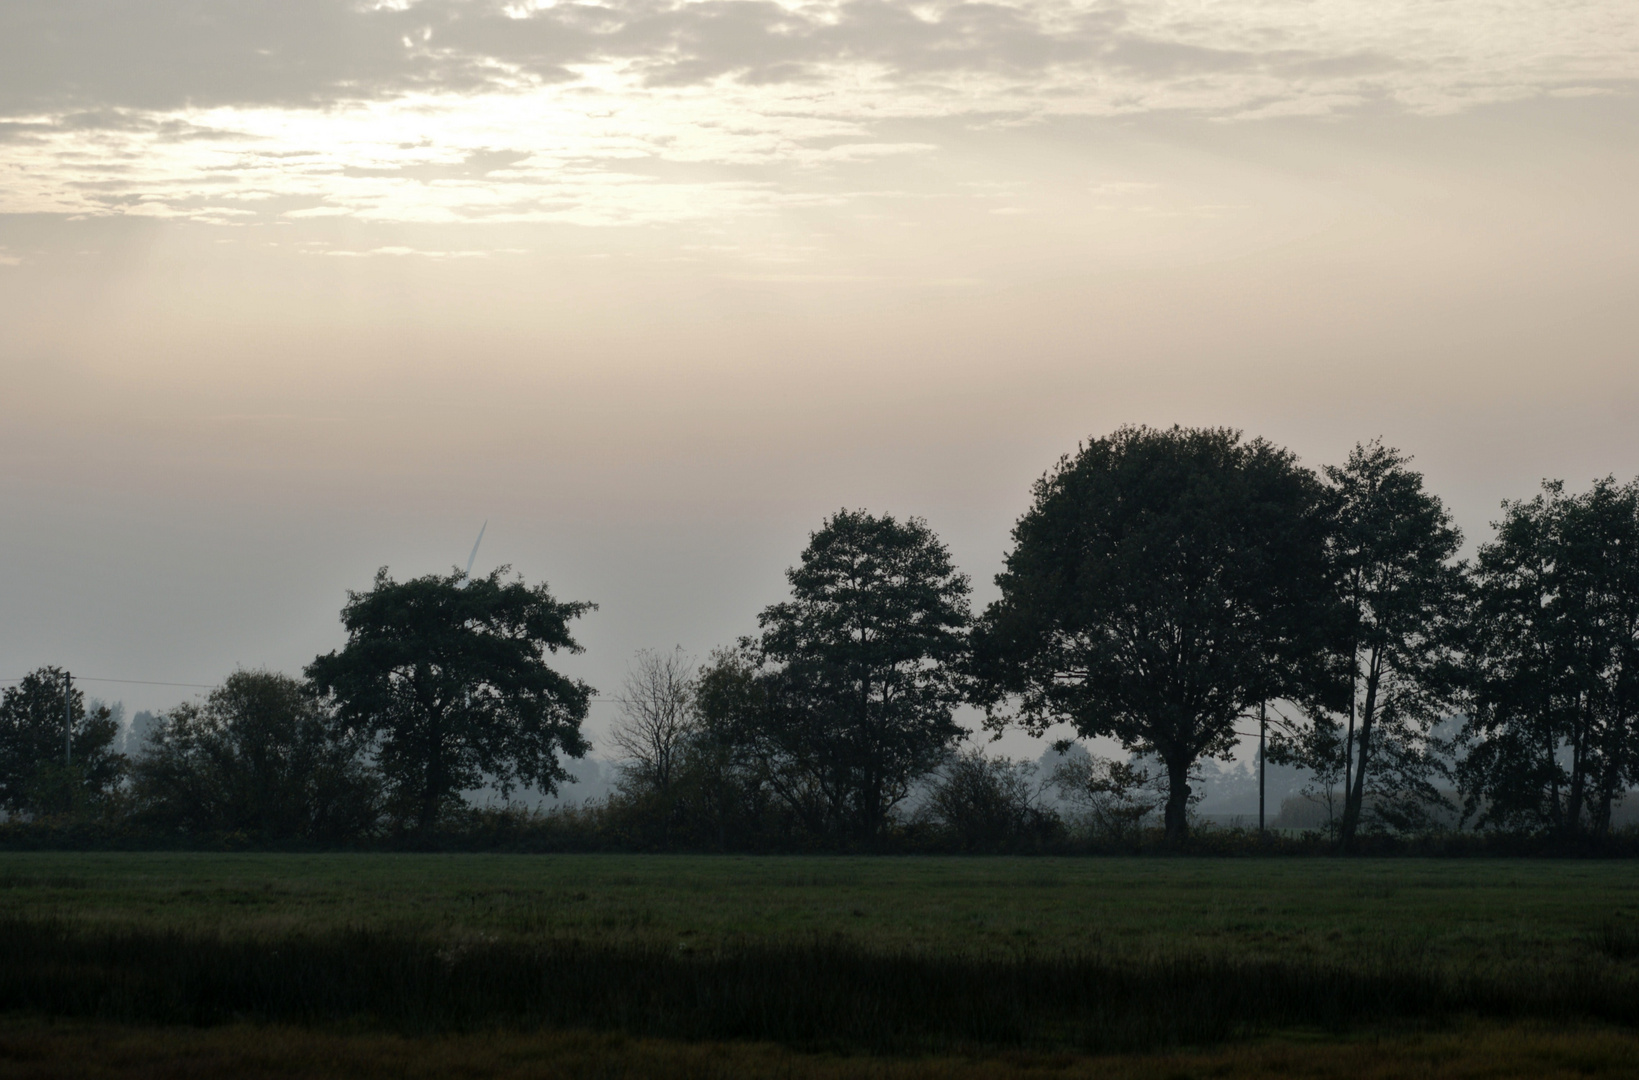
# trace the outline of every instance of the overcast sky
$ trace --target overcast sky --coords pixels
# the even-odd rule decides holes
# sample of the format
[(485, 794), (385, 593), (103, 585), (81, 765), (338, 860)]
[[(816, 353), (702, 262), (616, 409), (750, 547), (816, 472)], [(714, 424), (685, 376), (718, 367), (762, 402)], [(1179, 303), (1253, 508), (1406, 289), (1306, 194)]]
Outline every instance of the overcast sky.
[[(1630, 0), (1174, 0), (1015, 3), (446, 0), (0, 0), (0, 679), (52, 662), (89, 676), (213, 684), (241, 664), (291, 671), (341, 642), (338, 607), (383, 564), (401, 578), (461, 564), (487, 519), (478, 571), (508, 562), (529, 581), (602, 606), (578, 628), (588, 652), (568, 665), (611, 695), (636, 649), (679, 645), (699, 654), (751, 630), (813, 528), (840, 506), (924, 517), (947, 540), (984, 601), (1032, 481), (1080, 440), (1128, 423), (1229, 425), (1279, 441), (1316, 466), (1377, 435), (1411, 453), (1474, 543), (1486, 539), (1500, 499), (1530, 495), (1542, 478), (1639, 474), (1639, 7)], [(87, 683), (133, 709), (171, 705), (189, 689)]]

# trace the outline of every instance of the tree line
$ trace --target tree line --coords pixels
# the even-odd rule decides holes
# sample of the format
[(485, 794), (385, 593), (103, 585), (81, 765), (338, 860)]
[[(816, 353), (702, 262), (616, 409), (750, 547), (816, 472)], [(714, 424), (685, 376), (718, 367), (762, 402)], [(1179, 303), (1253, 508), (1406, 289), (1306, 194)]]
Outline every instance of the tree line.
[[(1504, 502), (1494, 537), (1463, 561), (1459, 531), (1406, 455), (1377, 441), (1356, 446), (1343, 464), (1309, 470), (1288, 450), (1231, 430), (1126, 427), (1068, 453), (1038, 481), (1014, 530), (994, 602), (975, 614), (970, 583), (926, 522), (845, 509), (824, 520), (787, 574), (790, 596), (757, 615), (757, 630), (696, 665), (679, 653), (640, 653), (621, 692), (613, 740), (623, 759), (620, 789), (602, 806), (574, 811), (653, 847), (874, 846), (907, 829), (936, 827), (968, 848), (996, 848), (1062, 833), (1066, 823), (1022, 765), (964, 750), (960, 708), (980, 709), (984, 728), (1114, 739), (1132, 755), (1124, 762), (1070, 754), (1048, 779), (1062, 799), (1107, 830), (1135, 830), (1156, 810), (1169, 843), (1187, 838), (1201, 761), (1229, 757), (1250, 723), (1268, 733), (1267, 759), (1305, 768), (1317, 795), (1336, 800), (1335, 842), (1351, 851), (1365, 834), (1464, 826), (1577, 840), (1609, 836), (1613, 809), (1639, 778), (1639, 481), (1600, 480), (1579, 494), (1551, 481), (1533, 499)], [(579, 652), (570, 625), (594, 605), (561, 601), (501, 569), (479, 578), (457, 572), (396, 581), (384, 570), (341, 609), (347, 643), (307, 665), (302, 678), (250, 670), (161, 717), (137, 754), (114, 753), (118, 726), (50, 667), (31, 674), (0, 697), (0, 806), (17, 819), (104, 814), (169, 834), (331, 842), (389, 834), (430, 837), (468, 811), (471, 791), (556, 793), (568, 777), (562, 762), (590, 751), (583, 730), (594, 690), (554, 669), (554, 654)]]

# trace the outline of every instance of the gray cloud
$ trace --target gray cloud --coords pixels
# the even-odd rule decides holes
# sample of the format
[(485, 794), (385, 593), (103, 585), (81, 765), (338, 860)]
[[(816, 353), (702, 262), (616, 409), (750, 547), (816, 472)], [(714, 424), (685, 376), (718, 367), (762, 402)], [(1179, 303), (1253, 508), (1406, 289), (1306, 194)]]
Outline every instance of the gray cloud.
[(905, 0), (855, 0), (824, 12), (795, 12), (767, 0), (714, 0), (680, 5), (652, 0), (617, 0), (607, 7), (569, 2), (514, 18), (498, 0), (424, 0), (399, 11), (340, 0), (56, 0), (48, 5), (13, 3), (0, 7), (0, 111), (13, 115), (117, 109), (156, 110), (227, 105), (323, 106), (343, 101), (388, 98), (414, 91), (466, 92), (572, 79), (574, 65), (603, 62), (635, 65), (648, 85), (675, 87), (728, 77), (752, 84), (814, 80), (828, 64), (875, 65), (901, 78), (972, 71), (1025, 77), (1059, 66), (1102, 67), (1141, 77), (1166, 78), (1240, 70), (1334, 64), (1379, 71), (1386, 63), (1287, 50), (1269, 53), (1151, 40), (1128, 30), (1126, 13), (1117, 5), (1078, 13), (1055, 8), (1049, 21), (1040, 10), (984, 2), (944, 4), (935, 18)]

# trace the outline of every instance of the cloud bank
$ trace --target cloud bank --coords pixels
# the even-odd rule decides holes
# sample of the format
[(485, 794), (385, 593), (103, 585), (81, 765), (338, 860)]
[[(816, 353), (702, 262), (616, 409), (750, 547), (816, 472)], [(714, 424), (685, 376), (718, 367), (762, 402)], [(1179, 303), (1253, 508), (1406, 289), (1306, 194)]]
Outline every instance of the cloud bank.
[[(1168, 113), (1219, 121), (1295, 116), (1342, 117), (1367, 109), (1433, 114), (1545, 95), (1630, 94), (1639, 78), (1639, 10), (1625, 0), (1560, 5), (1534, 0), (1452, 0), (1448, 3), (1266, 0), (1228, 2), (1026, 0), (1016, 3), (901, 0), (740, 0), (565, 2), (534, 0), (61, 0), (0, 6), (0, 212), (180, 215), (219, 223), (312, 213), (407, 221), (550, 220), (618, 224), (746, 212), (813, 195), (792, 173), (930, 151), (937, 143), (891, 134), (892, 123), (1027, 125), (1068, 117)], [(662, 179), (655, 162), (682, 171)]]

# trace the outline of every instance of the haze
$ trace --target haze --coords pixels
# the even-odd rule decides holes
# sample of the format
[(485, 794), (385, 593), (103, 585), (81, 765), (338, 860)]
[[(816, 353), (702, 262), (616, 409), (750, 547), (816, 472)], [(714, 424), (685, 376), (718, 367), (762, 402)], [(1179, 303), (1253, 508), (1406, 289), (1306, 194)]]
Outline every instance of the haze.
[[(649, 2), (0, 0), (0, 679), (52, 662), (84, 675), (213, 684), (240, 664), (292, 671), (341, 640), (337, 609), (384, 564), (400, 578), (462, 564), (482, 522), (490, 522), (476, 571), (505, 563), (564, 598), (596, 601), (571, 667), (610, 695), (639, 647), (707, 649), (750, 631), (813, 527), (841, 506), (927, 518), (986, 599), (1031, 482), (1080, 440), (1126, 423), (1234, 425), (1325, 464), (1375, 435), (1412, 453), (1472, 542), (1486, 540), (1499, 499), (1529, 496), (1542, 478), (1638, 474), (1639, 8), (1629, 1), (922, 3)], [(164, 707), (189, 689), (88, 683), (129, 708)]]

